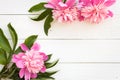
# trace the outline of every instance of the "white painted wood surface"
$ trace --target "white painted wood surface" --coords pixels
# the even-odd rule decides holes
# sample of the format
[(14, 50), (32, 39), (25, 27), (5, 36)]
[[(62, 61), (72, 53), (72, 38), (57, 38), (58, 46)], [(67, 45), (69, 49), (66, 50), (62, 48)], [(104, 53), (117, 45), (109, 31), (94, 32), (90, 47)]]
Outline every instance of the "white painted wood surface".
[(120, 80), (120, 64), (82, 64), (78, 63), (80, 64), (61, 64), (57, 65), (60, 66), (56, 68), (61, 70), (60, 71), (60, 72), (54, 76), (58, 79), (55, 80)]
[[(55, 22), (52, 23), (52, 26), (50, 30), (49, 31), (49, 36), (46, 36), (44, 33), (43, 25), (43, 21), (36, 22), (31, 20), (30, 19), (31, 16), (29, 15), (0, 15), (0, 26), (4, 28), (6, 31), (7, 32), (6, 24), (7, 25), (10, 21), (15, 28), (18, 33), (19, 35), (20, 33), (19, 38), (22, 39), (23, 39), (28, 36), (32, 34), (39, 34), (40, 37), (38, 38), (43, 39), (120, 39), (120, 23), (119, 25), (120, 19), (120, 15), (114, 15), (114, 17), (112, 18), (110, 18), (99, 24), (91, 24), (83, 22), (76, 21), (76, 22), (66, 24)], [(22, 34), (21, 32), (22, 30)]]
[(96, 25), (83, 22), (79, 22), (77, 21), (72, 23), (66, 24), (59, 23), (55, 22), (52, 23), (52, 26), (49, 32), (49, 36), (45, 36), (43, 29), (43, 21), (37, 22), (30, 20), (30, 16), (31, 17), (35, 16), (27, 12), (29, 8), (35, 4), (39, 3), (39, 1), (45, 1), (43, 0), (0, 0), (0, 27), (4, 30), (6, 34), (9, 38), (11, 40), (8, 33), (7, 27), (6, 26), (10, 21), (16, 30), (19, 36), (19, 43), (23, 42), (23, 38), (24, 39), (30, 35), (35, 34), (39, 35), (39, 37), (38, 41), (41, 45), (41, 51), (43, 51), (47, 53), (47, 54), (52, 53), (53, 53), (54, 60), (55, 59), (59, 58), (60, 59), (60, 63), (54, 68), (61, 71), (55, 75), (56, 79), (57, 80), (120, 80), (120, 8), (120, 0), (117, 0), (116, 4), (110, 7), (110, 8), (114, 13), (114, 17), (106, 20), (101, 23)]

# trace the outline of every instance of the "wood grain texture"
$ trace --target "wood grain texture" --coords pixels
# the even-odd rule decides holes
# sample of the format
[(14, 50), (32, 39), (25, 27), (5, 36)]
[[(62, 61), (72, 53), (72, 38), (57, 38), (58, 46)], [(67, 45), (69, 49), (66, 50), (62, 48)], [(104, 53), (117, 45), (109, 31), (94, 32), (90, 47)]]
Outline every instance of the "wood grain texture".
[(81, 22), (77, 21), (72, 23), (66, 23), (68, 24), (63, 23), (53, 22), (50, 31), (49, 29), (49, 34), (47, 37), (44, 33), (44, 29), (43, 26), (44, 22), (42, 21), (37, 22), (30, 20), (30, 17), (32, 16), (24, 15), (0, 15), (0, 27), (4, 29), (7, 33), (7, 29), (6, 26), (10, 21), (11, 23), (14, 27), (19, 35), (19, 39), (23, 39), (28, 36), (32, 34), (36, 34), (40, 36), (39, 39), (120, 39), (120, 23), (119, 25), (120, 19), (120, 15), (116, 15), (112, 18), (110, 18), (104, 21), (99, 24), (90, 24), (85, 22)]
[(111, 64), (61, 64), (57, 66), (60, 66), (56, 68), (59, 70), (60, 68), (60, 70), (56, 75), (57, 80), (120, 80), (120, 64), (113, 64), (115, 65)]
[[(29, 8), (35, 4), (47, 0), (1, 0), (0, 3), (0, 28), (2, 28), (10, 41), (11, 41), (10, 35), (9, 35), (7, 27), (6, 27), (9, 22), (13, 25), (17, 32), (19, 36), (19, 43), (18, 45), (22, 43), (25, 38), (31, 35), (39, 35), (39, 37), (37, 41), (41, 44), (41, 51), (45, 52), (48, 54), (53, 54), (53, 60), (59, 58), (60, 60), (59, 64), (53, 69), (58, 70), (60, 71), (55, 75), (56, 79), (57, 80), (120, 80), (120, 8), (120, 0), (116, 0), (116, 3), (112, 6), (110, 8), (114, 13), (114, 17), (108, 19), (104, 21), (99, 24), (90, 24), (86, 22), (78, 22), (78, 21), (71, 23), (59, 23), (55, 21), (52, 23), (52, 27), (49, 31), (49, 36), (45, 36), (43, 29), (43, 22), (45, 21), (35, 22), (29, 19), (32, 17), (37, 16), (38, 13), (32, 14), (28, 12)], [(0, 70), (2, 68), (1, 64), (0, 66)]]
[(42, 1), (47, 1), (45, 0), (11, 0), (13, 1), (9, 0), (1, 0), (0, 3), (0, 14), (29, 14), (28, 10), (31, 9), (29, 8), (36, 4), (40, 3)]
[(55, 68), (54, 66), (54, 70), (59, 70), (59, 72), (53, 76), (57, 79), (55, 80), (120, 80), (120, 64), (79, 64), (59, 63)]
[[(88, 62), (92, 63), (90, 62), (101, 62), (99, 63), (104, 62), (102, 63), (107, 62), (120, 62), (120, 41), (118, 40), (37, 40), (37, 41), (41, 46), (41, 51), (45, 52), (47, 54), (51, 54), (52, 52), (53, 56), (53, 59), (55, 59), (59, 58), (60, 60), (60, 62), (70, 62), (74, 63), (79, 62), (85, 63)], [(25, 41), (21, 40), (20, 40), (19, 44), (20, 44)]]

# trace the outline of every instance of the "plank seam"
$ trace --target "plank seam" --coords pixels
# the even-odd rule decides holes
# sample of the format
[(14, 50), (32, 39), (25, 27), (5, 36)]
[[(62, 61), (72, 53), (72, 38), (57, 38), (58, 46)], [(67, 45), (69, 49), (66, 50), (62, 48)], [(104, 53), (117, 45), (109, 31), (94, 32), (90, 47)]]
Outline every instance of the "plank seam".
[(120, 62), (58, 62), (61, 64), (120, 64)]

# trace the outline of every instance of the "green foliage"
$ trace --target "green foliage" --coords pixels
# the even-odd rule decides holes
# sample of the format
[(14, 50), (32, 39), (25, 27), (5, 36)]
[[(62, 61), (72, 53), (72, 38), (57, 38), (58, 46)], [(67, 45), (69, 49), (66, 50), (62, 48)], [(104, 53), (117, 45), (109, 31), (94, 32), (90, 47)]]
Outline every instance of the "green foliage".
[[(38, 79), (43, 80), (55, 80), (55, 78), (51, 77), (59, 71), (48, 71), (44, 73), (39, 73), (37, 78), (32, 80), (40, 80)], [(59, 60), (56, 60), (52, 62), (50, 60), (52, 56), (52, 54), (49, 54), (48, 57), (48, 59), (45, 63), (46, 68), (48, 69), (53, 67), (57, 64)]]
[(36, 12), (42, 10), (44, 10), (45, 9), (44, 4), (47, 4), (44, 2), (37, 4), (30, 8), (29, 11), (30, 12)]
[(56, 80), (52, 77), (41, 77), (40, 80)]
[(8, 27), (9, 31), (12, 38), (13, 46), (13, 50), (15, 50), (16, 44), (17, 46), (18, 38), (17, 33), (16, 32), (10, 23), (9, 22)]
[(51, 10), (50, 9), (46, 9), (45, 11), (41, 13), (38, 17), (34, 18), (30, 18), (35, 21), (40, 21), (46, 18), (49, 14), (47, 13), (50, 13)]
[[(16, 72), (17, 68), (14, 64), (10, 63), (12, 56), (12, 54), (15, 54), (16, 52), (16, 54), (20, 52), (22, 52), (22, 51), (19, 46), (16, 50), (17, 42), (18, 42), (18, 38), (17, 34), (15, 30), (9, 22), (8, 26), (9, 32), (11, 36), (13, 44), (13, 48), (12, 49), (7, 38), (4, 34), (3, 30), (1, 28), (0, 31), (0, 64), (4, 65), (4, 67), (0, 73), (0, 78), (3, 77), (10, 77), (14, 78), (12, 76), (16, 74)], [(25, 39), (24, 43), (29, 47), (31, 47), (36, 40), (37, 39), (37, 35), (33, 35), (31, 36), (26, 39)], [(18, 80), (16, 76), (16, 79), (15, 80), (17, 79)], [(19, 80), (21, 80), (20, 78)]]
[[(2, 29), (0, 29), (0, 64), (4, 65), (3, 69), (0, 71), (0, 79), (1, 80), (1, 78), (10, 78), (14, 80), (25, 80), (20, 78), (18, 72), (19, 74), (19, 70), (16, 66), (16, 65), (10, 62), (12, 58), (13, 53), (14, 54), (16, 54), (23, 51), (21, 49), (20, 47), (16, 48), (18, 40), (18, 38), (17, 34), (15, 30), (9, 22), (8, 26), (9, 32), (11, 36), (13, 44), (13, 46), (12, 44), (13, 48), (11, 48), (11, 45), (10, 45), (8, 40), (6, 36), (5, 37), (4, 33)], [(59, 71), (48, 71), (44, 73), (38, 73), (38, 77), (35, 79), (31, 79), (34, 80), (56, 80), (52, 77), (50, 77)], [(30, 48), (31, 48), (33, 44), (36, 40), (37, 39), (37, 35), (32, 35), (25, 39), (24, 44), (25, 44)], [(46, 68), (51, 68), (55, 66), (58, 62), (58, 60), (51, 62), (50, 61), (50, 60), (52, 56), (52, 54), (49, 54), (48, 56), (48, 60), (45, 61)]]
[(49, 54), (48, 57), (49, 58), (45, 61), (47, 62), (51, 59), (52, 55), (53, 54)]
[(0, 64), (5, 65), (7, 64), (7, 59), (6, 52), (2, 49), (0, 47)]
[(56, 60), (52, 62), (47, 62), (45, 63), (46, 67), (46, 68), (50, 68), (54, 66), (58, 63), (59, 60)]
[(38, 75), (44, 77), (49, 77), (53, 75), (59, 71), (48, 71), (50, 72), (45, 72), (44, 74), (42, 73)]
[[(30, 36), (27, 38), (26, 39), (24, 42), (27, 46), (29, 49), (31, 47), (36, 40), (37, 39), (37, 35), (33, 35), (31, 36)], [(20, 52), (22, 52), (21, 48), (19, 47), (18, 47), (15, 52), (16, 54)]]
[(51, 12), (46, 19), (44, 25), (44, 31), (47, 36), (48, 34), (48, 30), (49, 30), (51, 26), (51, 22), (53, 21), (52, 14)]
[(30, 48), (36, 40), (38, 36), (37, 35), (33, 35), (29, 37), (25, 40), (24, 44), (25, 42), (26, 46)]
[(12, 50), (7, 38), (6, 37), (3, 32), (1, 28), (0, 31), (0, 47), (8, 53), (10, 53)]
[(44, 31), (47, 36), (48, 34), (48, 32), (51, 27), (51, 22), (53, 21), (52, 14), (52, 9), (46, 8), (43, 6), (48, 3), (43, 3), (45, 2), (37, 4), (30, 8), (29, 12), (37, 12), (43, 10), (45, 10), (43, 12), (39, 14), (36, 18), (30, 18), (35, 21), (40, 21), (45, 19), (44, 26)]
[(65, 3), (67, 1), (65, 0), (61, 0)]

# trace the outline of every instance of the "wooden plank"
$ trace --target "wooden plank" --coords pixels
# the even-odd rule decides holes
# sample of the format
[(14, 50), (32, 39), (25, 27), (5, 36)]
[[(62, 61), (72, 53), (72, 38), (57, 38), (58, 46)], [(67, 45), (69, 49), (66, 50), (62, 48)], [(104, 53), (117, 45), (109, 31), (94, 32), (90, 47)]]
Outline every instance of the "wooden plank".
[(11, 0), (13, 1), (9, 0), (1, 0), (0, 3), (0, 14), (29, 14), (28, 10), (31, 9), (29, 8), (36, 4), (40, 3), (42, 1), (46, 1), (44, 0)]
[(30, 16), (24, 15), (0, 15), (0, 27), (4, 29), (6, 33), (7, 34), (8, 34), (7, 31), (8, 33), (6, 26), (10, 21), (14, 27), (19, 35), (19, 39), (22, 39), (32, 34), (36, 34), (40, 36), (39, 38), (42, 39), (120, 39), (120, 23), (119, 25), (120, 19), (120, 15), (115, 15), (115, 17), (109, 19), (104, 21), (99, 24), (91, 24), (84, 22), (78, 22), (78, 21), (71, 23), (59, 23), (54, 21), (52, 24), (51, 29), (49, 31), (49, 36), (47, 36), (44, 34), (43, 23), (44, 25), (43, 21), (37, 22), (30, 20)]
[(120, 64), (71, 64), (61, 63), (55, 67), (54, 70), (59, 70), (59, 72), (53, 76), (57, 79), (55, 80), (119, 80), (120, 78)]
[[(87, 63), (89, 62), (90, 63), (94, 63), (98, 62), (103, 63), (109, 63), (118, 62), (116, 63), (120, 62), (120, 40), (37, 40), (37, 41), (41, 46), (41, 50), (39, 51), (45, 52), (47, 54), (53, 54), (53, 56), (52, 60), (60, 59), (60, 62), (76, 62), (85, 63), (83, 62)], [(24, 42), (23, 40), (19, 40), (18, 46), (19, 45)]]
[[(41, 46), (41, 51), (45, 52), (47, 54), (53, 54), (53, 59), (55, 59), (59, 58), (60, 60), (60, 62), (106, 62), (104, 63), (109, 62), (120, 62), (120, 40), (37, 40), (37, 41)], [(21, 40), (20, 40), (19, 44), (20, 44), (25, 41)]]
[[(11, 0), (13, 1), (9, 0), (1, 0), (0, 3), (0, 14), (30, 14), (28, 12), (29, 8), (36, 4), (40, 3), (38, 2), (48, 1), (46, 0)], [(110, 7), (110, 11), (111, 9), (114, 13), (115, 14), (120, 14), (120, 10), (119, 9), (120, 5), (118, 4), (120, 4), (120, 0), (116, 0), (116, 3), (112, 6)]]
[(111, 64), (60, 64), (57, 69), (60, 70), (59, 73), (56, 74), (56, 79), (59, 80), (119, 80), (120, 78), (120, 64), (113, 64), (115, 65)]

